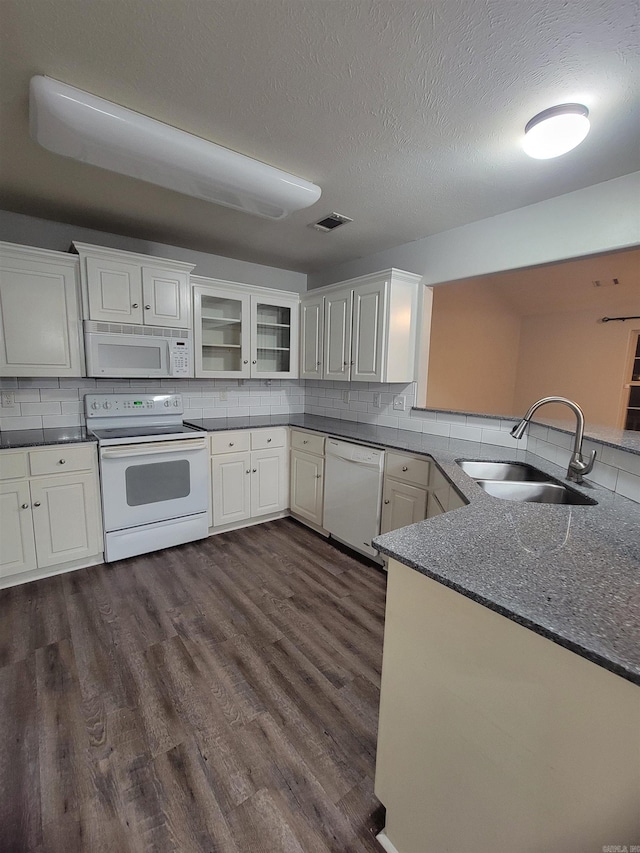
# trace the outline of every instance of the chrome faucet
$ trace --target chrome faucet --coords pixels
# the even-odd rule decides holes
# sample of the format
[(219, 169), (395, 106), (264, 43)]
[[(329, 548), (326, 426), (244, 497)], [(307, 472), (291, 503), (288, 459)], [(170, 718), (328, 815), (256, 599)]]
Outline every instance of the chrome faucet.
[(518, 424), (512, 428), (511, 435), (516, 439), (521, 439), (534, 413), (542, 406), (549, 403), (561, 403), (567, 405), (576, 415), (577, 421), (573, 451), (568, 466), (566, 478), (571, 481), (581, 484), (583, 480), (583, 475), (588, 474), (593, 468), (596, 456), (596, 451), (592, 452), (589, 460), (585, 462), (582, 452), (582, 446), (584, 430), (584, 415), (582, 409), (575, 403), (567, 398), (556, 396), (544, 397), (532, 405), (526, 414)]

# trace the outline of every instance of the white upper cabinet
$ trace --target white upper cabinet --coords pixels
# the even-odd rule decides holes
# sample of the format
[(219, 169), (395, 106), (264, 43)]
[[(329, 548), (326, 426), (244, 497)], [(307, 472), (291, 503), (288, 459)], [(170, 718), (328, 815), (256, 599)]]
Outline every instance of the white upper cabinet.
[[(419, 296), (420, 276), (392, 269), (314, 291), (302, 298), (301, 309), (302, 328), (301, 377), (342, 381), (409, 382), (416, 380), (420, 301)], [(323, 322), (317, 316), (324, 301)]]
[(74, 247), (80, 256), (85, 319), (99, 321), (190, 329), (191, 325), (191, 299), (189, 275), (194, 266), (183, 262), (115, 250), (74, 242)]
[(83, 370), (78, 279), (78, 260), (73, 255), (4, 243), (0, 243), (0, 376), (57, 377), (82, 376)]
[(324, 297), (307, 298), (301, 303), (300, 316), (300, 378), (307, 379), (323, 379), (322, 354), (323, 350), (324, 308)]
[(322, 378), (327, 379), (350, 381), (351, 372), (351, 328), (352, 306), (352, 293), (351, 289), (329, 292), (325, 297), (324, 354), (324, 369)]
[(265, 291), (237, 284), (192, 276), (194, 309), (195, 377), (210, 378), (298, 378), (298, 356), (299, 300), (297, 295)]

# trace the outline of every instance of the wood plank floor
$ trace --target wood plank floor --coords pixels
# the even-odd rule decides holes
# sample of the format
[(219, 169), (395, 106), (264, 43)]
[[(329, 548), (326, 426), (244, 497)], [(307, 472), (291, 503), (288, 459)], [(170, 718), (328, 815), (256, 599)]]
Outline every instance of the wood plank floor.
[(373, 794), (373, 782), (386, 581), (382, 572), (343, 553), (293, 520), (283, 519), (110, 565), (98, 566), (0, 592), (0, 850), (4, 853), (135, 853), (139, 851), (235, 853), (380, 853), (373, 836), (383, 827), (383, 810)]

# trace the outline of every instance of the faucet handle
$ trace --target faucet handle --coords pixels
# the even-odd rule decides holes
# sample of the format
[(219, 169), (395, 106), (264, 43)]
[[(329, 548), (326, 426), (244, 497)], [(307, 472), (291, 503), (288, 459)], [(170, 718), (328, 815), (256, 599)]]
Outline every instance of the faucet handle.
[(587, 474), (591, 472), (593, 468), (596, 459), (597, 451), (591, 451), (590, 457), (588, 462), (584, 463), (586, 467), (582, 470), (582, 474)]

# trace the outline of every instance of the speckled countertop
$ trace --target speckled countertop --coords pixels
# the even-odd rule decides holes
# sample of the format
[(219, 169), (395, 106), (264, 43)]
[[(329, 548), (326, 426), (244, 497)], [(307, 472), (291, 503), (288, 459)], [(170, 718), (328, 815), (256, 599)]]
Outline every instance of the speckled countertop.
[[(461, 508), (378, 537), (374, 542), (382, 552), (640, 686), (640, 505), (589, 483), (581, 490), (599, 502), (597, 506), (567, 506), (509, 502), (488, 495), (456, 465), (456, 458), (525, 461), (562, 480), (564, 470), (528, 452), (482, 445), (478, 443), (310, 415), (281, 415), (189, 421), (192, 425), (211, 431), (291, 425), (365, 443), (431, 456), (469, 503)], [(24, 447), (95, 440), (83, 427), (0, 432), (0, 448)]]
[(95, 442), (96, 438), (87, 431), (85, 427), (76, 426), (74, 427), (64, 427), (21, 430), (6, 430), (0, 431), (0, 449), (22, 448), (49, 445), (72, 443)]
[[(510, 502), (487, 495), (456, 463), (456, 459), (523, 460), (563, 481), (565, 470), (530, 453), (465, 441), (309, 415), (290, 415), (284, 423), (370, 444), (430, 455), (469, 502), (467, 506), (378, 537), (374, 542), (382, 552), (636, 684), (640, 684), (640, 505), (593, 484), (578, 489), (598, 501), (598, 506), (569, 506)], [(228, 419), (226, 428), (234, 428), (233, 419)]]

